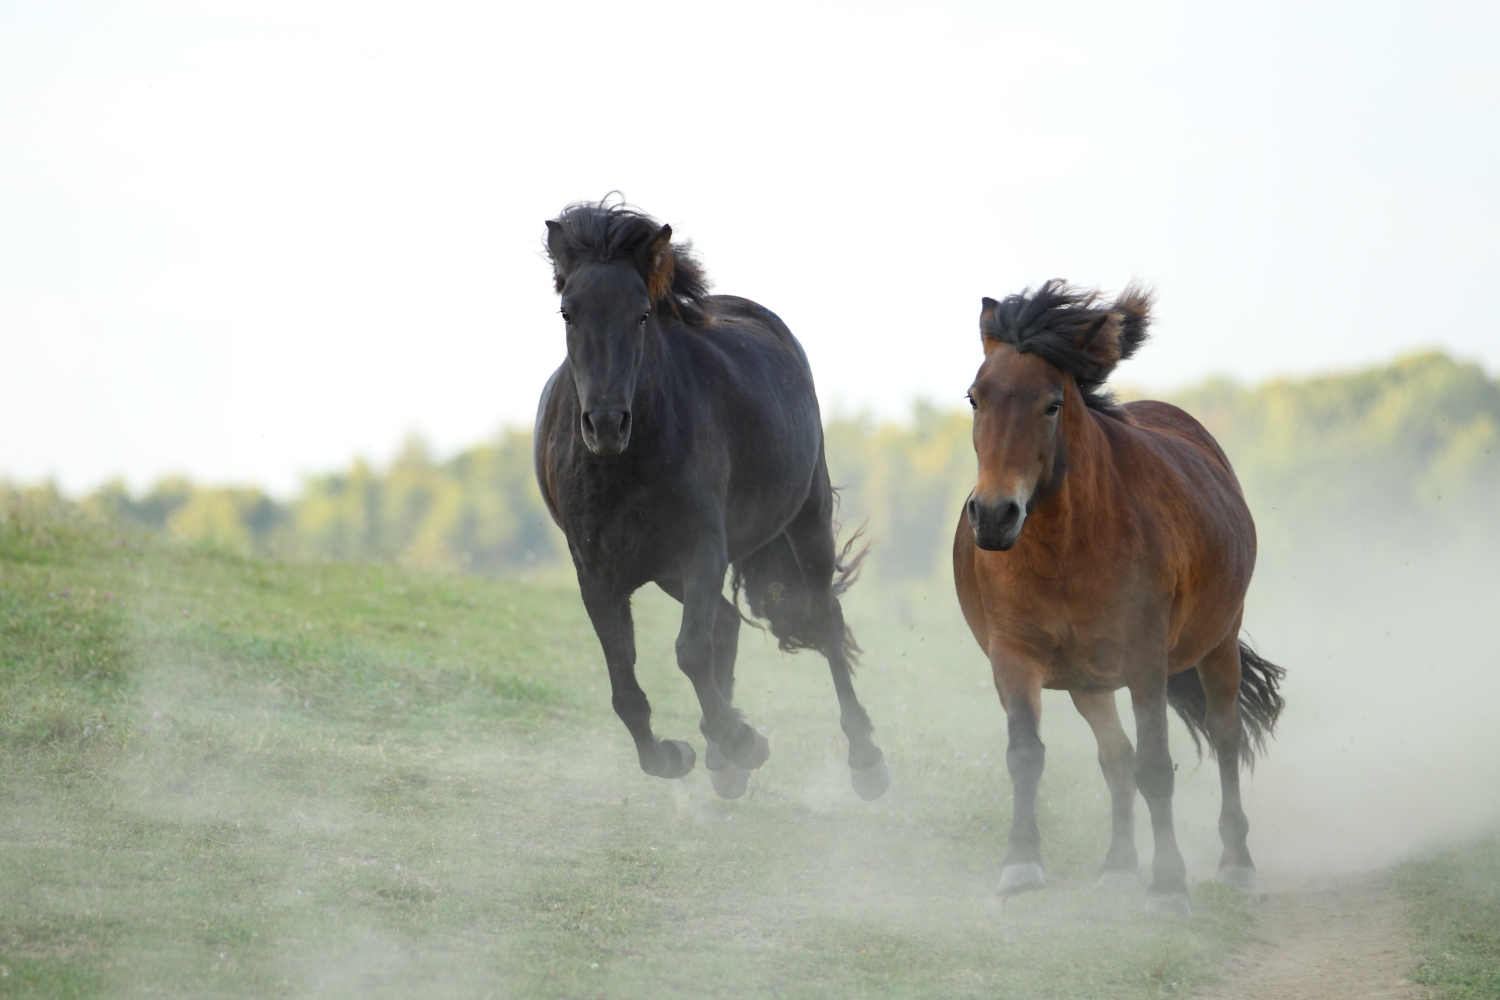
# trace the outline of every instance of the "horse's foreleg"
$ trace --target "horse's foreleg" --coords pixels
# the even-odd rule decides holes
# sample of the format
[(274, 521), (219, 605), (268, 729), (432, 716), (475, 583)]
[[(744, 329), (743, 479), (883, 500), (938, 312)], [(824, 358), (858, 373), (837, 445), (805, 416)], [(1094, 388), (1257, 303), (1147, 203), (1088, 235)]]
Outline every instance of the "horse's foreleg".
[(1176, 842), (1172, 810), (1174, 774), (1168, 743), (1166, 688), (1166, 673), (1163, 668), (1151, 682), (1131, 689), (1133, 707), (1137, 726), (1137, 748), (1135, 764), (1136, 783), (1148, 805), (1153, 829), (1154, 849), (1151, 884), (1148, 890), (1147, 908), (1159, 912), (1187, 914), (1191, 912), (1187, 891), (1185, 863)]
[[(713, 640), (713, 679), (722, 697), (733, 704), (734, 673), (741, 620), (738, 609), (720, 595), (715, 617)], [(736, 765), (727, 758), (711, 738), (707, 743), (705, 762), (716, 794), (725, 799), (737, 799), (747, 791), (750, 770)]]
[(1248, 821), (1242, 806), (1240, 790), (1240, 768), (1243, 734), (1238, 708), (1241, 668), (1237, 626), (1225, 641), (1208, 655), (1198, 669), (1206, 699), (1206, 724), (1219, 767), (1222, 800), (1219, 827), (1223, 848), (1216, 880), (1247, 891), (1257, 887), (1256, 870), (1247, 847)]
[(1098, 745), (1098, 760), (1111, 795), (1112, 817), (1112, 841), (1100, 875), (1100, 883), (1111, 888), (1135, 887), (1139, 866), (1134, 834), (1134, 806), (1136, 794), (1135, 769), (1135, 751), (1122, 725), (1113, 692), (1091, 693), (1072, 691), (1071, 695), (1076, 708), (1091, 726)]
[(695, 753), (687, 743), (674, 740), (657, 741), (652, 732), (649, 701), (634, 676), (636, 655), (629, 595), (620, 593), (600, 581), (589, 579), (580, 574), (580, 588), (586, 608), (604, 652), (611, 682), (613, 707), (634, 740), (642, 770), (654, 776), (666, 778), (681, 778), (691, 771), (695, 762)]
[(765, 737), (744, 721), (731, 702), (733, 654), (729, 655), (727, 671), (716, 665), (716, 636), (737, 643), (738, 625), (736, 617), (731, 632), (724, 622), (733, 610), (721, 596), (727, 564), (721, 546), (704, 546), (683, 569), (681, 592), (683, 617), (675, 648), (679, 667), (693, 684), (703, 713), (699, 728), (710, 744), (714, 764), (720, 756), (739, 769), (755, 770), (769, 758), (769, 744)]
[(992, 657), (992, 668), (997, 689), (1007, 716), (1008, 740), (1006, 760), (1013, 787), (1013, 817), (998, 893), (1007, 896), (1044, 888), (1045, 883), (1040, 854), (1040, 833), (1036, 818), (1037, 796), (1045, 761), (1045, 748), (1039, 736), (1041, 676), (1032, 670), (1019, 670)]

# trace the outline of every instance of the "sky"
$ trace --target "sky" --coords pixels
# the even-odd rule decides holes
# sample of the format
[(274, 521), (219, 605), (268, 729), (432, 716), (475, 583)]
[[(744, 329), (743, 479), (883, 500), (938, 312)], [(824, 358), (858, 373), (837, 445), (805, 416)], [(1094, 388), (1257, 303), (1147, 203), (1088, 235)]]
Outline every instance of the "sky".
[(1500, 268), (1500, 6), (1492, 3), (822, 4), (167, 2), (124, 4), (10, 0), (0, 5), (0, 475), (84, 492), (117, 475), (139, 490), (166, 473), (293, 493), (304, 476), (343, 466), (357, 453), (382, 461), (412, 432), (444, 455), (531, 420), (542, 383), (563, 358), (562, 329), (542, 247), (545, 221), (570, 202), (618, 191), (695, 243), (718, 290), (753, 298), (782, 315), (807, 348), (826, 413), (900, 418), (917, 398), (958, 406), (979, 360), (978, 304), (1056, 276), (1113, 290), (1136, 278), (1158, 289), (1155, 337), (1117, 376), (1131, 385), (1168, 389), (1220, 374), (1245, 381), (1359, 367), (1432, 346), (1500, 373), (1500, 322), (1486, 294)]

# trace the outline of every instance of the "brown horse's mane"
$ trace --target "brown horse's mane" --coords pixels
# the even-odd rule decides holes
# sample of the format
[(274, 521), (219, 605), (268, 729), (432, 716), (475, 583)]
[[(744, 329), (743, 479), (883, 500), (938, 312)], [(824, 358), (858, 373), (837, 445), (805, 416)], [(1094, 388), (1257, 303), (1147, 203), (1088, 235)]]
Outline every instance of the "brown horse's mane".
[(609, 196), (598, 202), (577, 202), (566, 207), (557, 219), (564, 249), (562, 261), (548, 248), (554, 267), (556, 291), (562, 292), (567, 273), (583, 260), (602, 262), (622, 261), (634, 265), (648, 284), (654, 310), (698, 328), (710, 322), (713, 312), (709, 299), (709, 281), (689, 242), (671, 242), (655, 259), (650, 252), (653, 241), (663, 226), (656, 219), (620, 201), (611, 202)]
[(1019, 353), (1033, 353), (1074, 377), (1087, 407), (1118, 419), (1123, 416), (1115, 396), (1104, 384), (1118, 362), (1132, 356), (1148, 337), (1152, 293), (1132, 284), (1112, 303), (1104, 305), (1100, 291), (1075, 287), (1060, 279), (1051, 279), (1034, 291), (1026, 290), (987, 307), (980, 323), (984, 337), (1012, 345)]

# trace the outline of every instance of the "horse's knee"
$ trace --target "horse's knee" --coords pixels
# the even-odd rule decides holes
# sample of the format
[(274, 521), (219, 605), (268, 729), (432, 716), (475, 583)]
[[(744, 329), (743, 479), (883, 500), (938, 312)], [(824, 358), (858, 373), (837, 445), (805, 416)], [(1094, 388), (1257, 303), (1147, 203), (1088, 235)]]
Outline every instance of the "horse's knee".
[(1136, 763), (1135, 776), (1137, 788), (1148, 799), (1168, 799), (1173, 795), (1175, 781), (1173, 767), (1169, 757), (1146, 756), (1138, 755)]
[(1007, 767), (1014, 781), (1039, 781), (1045, 765), (1045, 747), (1039, 739), (1031, 739), (1022, 741), (1013, 741), (1006, 754)]

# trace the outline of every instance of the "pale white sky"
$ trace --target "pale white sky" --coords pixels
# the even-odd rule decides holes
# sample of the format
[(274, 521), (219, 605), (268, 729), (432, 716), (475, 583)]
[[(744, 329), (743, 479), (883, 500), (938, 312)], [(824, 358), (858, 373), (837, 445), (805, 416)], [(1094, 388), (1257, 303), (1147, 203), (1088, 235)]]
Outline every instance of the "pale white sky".
[(413, 428), (446, 453), (531, 418), (537, 393), (564, 350), (541, 247), (542, 223), (568, 202), (616, 189), (696, 242), (719, 290), (753, 297), (783, 315), (808, 348), (826, 409), (901, 415), (917, 396), (956, 406), (976, 366), (978, 301), (1053, 276), (1115, 288), (1136, 275), (1160, 289), (1157, 338), (1120, 373), (1129, 383), (1170, 387), (1218, 372), (1244, 379), (1356, 366), (1432, 344), (1500, 371), (1500, 319), (1489, 306), (1500, 263), (1500, 6), (1493, 3), (1013, 4), (407, 4), (289, 2), (104, 4), (11, 0), (0, 5), (0, 474), (84, 490), (118, 473), (138, 487), (167, 472), (293, 491), (301, 475), (343, 465), (357, 452), (383, 461)]

